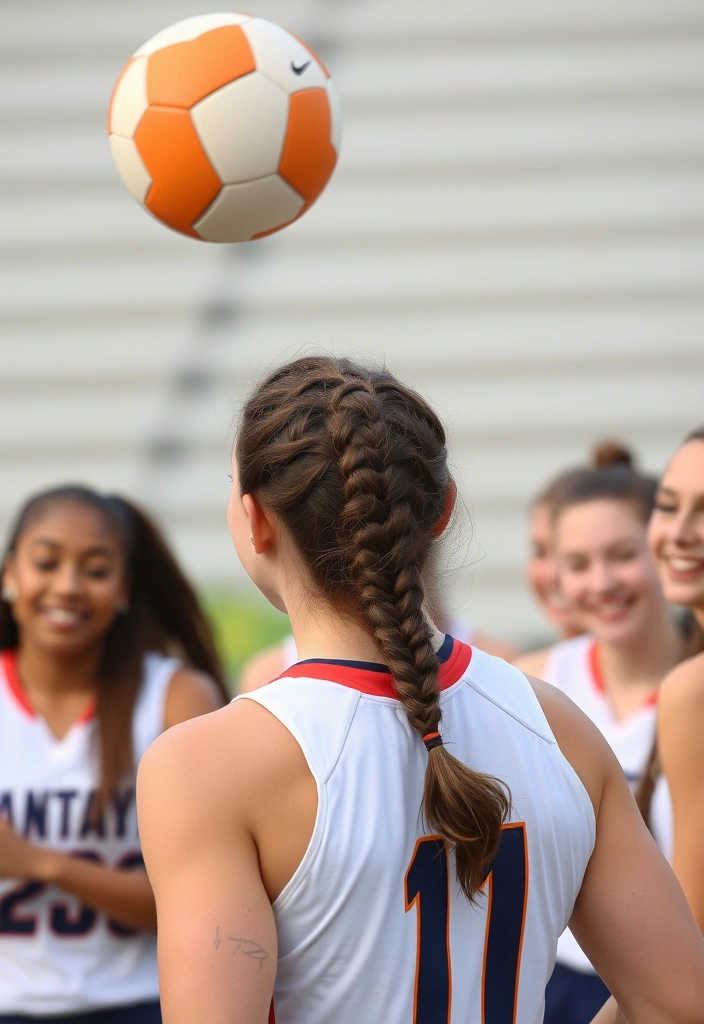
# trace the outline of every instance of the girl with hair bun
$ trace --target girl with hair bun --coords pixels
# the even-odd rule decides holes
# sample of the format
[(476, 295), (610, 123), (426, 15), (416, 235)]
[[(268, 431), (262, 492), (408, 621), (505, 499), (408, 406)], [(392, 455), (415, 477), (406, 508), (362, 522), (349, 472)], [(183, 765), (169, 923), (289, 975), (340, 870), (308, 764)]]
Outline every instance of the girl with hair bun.
[(341, 359), (318, 357), (290, 362), (264, 380), (245, 405), (235, 446), (228, 520), (238, 558), (261, 592), (290, 618), (300, 659), (280, 679), (236, 699), (228, 708), (170, 731), (154, 743), (141, 763), (138, 787), (140, 833), (158, 908), (160, 973), (165, 1024), (266, 1024), (372, 1024), (445, 1024), (449, 1021), (538, 1024), (559, 935), (569, 918), (633, 1021), (704, 1022), (704, 946), (672, 874), (651, 840), (616, 761), (598, 732), (560, 695), (506, 663), (437, 632), (425, 613), (424, 570), (453, 512), (455, 494), (442, 424), (426, 402), (389, 373)]
[(143, 866), (136, 820), (135, 772), (145, 748), (166, 728), (224, 705), (227, 695), (212, 638), (192, 590), (154, 524), (132, 503), (75, 485), (46, 491), (28, 500), (17, 517), (3, 560), (0, 608), (0, 1024), (14, 1024), (34, 1020), (74, 1024), (160, 1024), (156, 957), (154, 897)]
[(658, 740), (660, 763), (669, 784), (674, 812), (673, 867), (700, 928), (704, 931), (704, 883), (701, 867), (704, 856), (704, 760), (702, 738), (704, 731), (704, 609), (704, 426), (689, 434), (669, 461), (658, 488), (649, 530), (650, 545), (667, 599), (692, 611), (695, 627), (691, 643), (691, 658), (674, 669), (663, 683), (658, 706)]
[[(572, 483), (589, 466), (567, 469), (555, 477), (535, 496), (530, 507), (530, 553), (526, 568), (527, 580), (531, 591), (546, 618), (557, 632), (562, 641), (581, 635), (584, 630), (574, 611), (565, 602), (559, 583), (559, 575), (554, 545), (554, 512), (561, 503), (563, 494), (569, 489)], [(595, 448), (592, 459), (592, 469), (614, 464), (632, 465), (631, 453), (617, 442), (604, 441)], [(552, 645), (522, 654), (516, 661), (525, 672), (543, 678), (546, 662)]]
[[(636, 471), (630, 451), (610, 440), (596, 447), (593, 467), (572, 474), (561, 489), (553, 505), (553, 529), (560, 588), (569, 611), (581, 626), (581, 635), (557, 643), (545, 653), (539, 670), (544, 679), (566, 693), (600, 730), (614, 752), (634, 790), (638, 788), (651, 763), (656, 724), (656, 691), (664, 675), (686, 655), (687, 638), (669, 610), (647, 545), (647, 527), (655, 495), (656, 481)], [(545, 1024), (587, 1024), (608, 997), (608, 990), (570, 930), (559, 939), (556, 968), (547, 987)], [(644, 810), (661, 848), (669, 853), (671, 842), (671, 812), (666, 787), (661, 783), (649, 792)], [(516, 662), (527, 671), (536, 671), (529, 657)]]

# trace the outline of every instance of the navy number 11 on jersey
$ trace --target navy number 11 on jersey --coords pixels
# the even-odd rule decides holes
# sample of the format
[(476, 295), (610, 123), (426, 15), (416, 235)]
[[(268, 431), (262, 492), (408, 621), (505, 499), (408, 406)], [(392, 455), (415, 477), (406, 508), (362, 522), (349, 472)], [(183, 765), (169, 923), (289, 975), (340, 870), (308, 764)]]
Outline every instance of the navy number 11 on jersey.
[[(515, 1024), (522, 941), (527, 899), (528, 865), (525, 823), (504, 825), (499, 850), (490, 867), (485, 883), (487, 898), (487, 926), (482, 981), (482, 1024)], [(450, 865), (445, 841), (435, 835), (419, 839), (405, 877), (405, 907), (407, 912), (414, 908), (417, 916), (417, 948), (413, 1024), (450, 1024), (452, 977), (450, 946)]]

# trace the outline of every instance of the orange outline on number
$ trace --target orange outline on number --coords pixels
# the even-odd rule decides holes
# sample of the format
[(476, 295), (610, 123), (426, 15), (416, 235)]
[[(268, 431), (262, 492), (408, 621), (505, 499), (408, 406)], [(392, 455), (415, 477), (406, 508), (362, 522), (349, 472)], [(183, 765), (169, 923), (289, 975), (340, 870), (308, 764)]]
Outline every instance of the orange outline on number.
[(408, 885), (408, 875), (412, 868), (420, 845), (426, 842), (432, 841), (441, 842), (446, 860), (447, 892), (446, 943), (448, 974), (448, 1001), (447, 1024), (451, 1024), (452, 1002), (452, 968), (450, 948), (450, 913), (451, 897), (450, 874), (450, 859), (445, 840), (439, 835), (422, 836), (416, 841), (411, 859), (404, 876), (404, 897), (405, 913), (409, 912), (415, 905), (416, 909), (416, 964), (414, 982), (413, 1024), (417, 1022), (417, 1004), (421, 946), (421, 911), (420, 890), (409, 903), (407, 899)]
[[(517, 958), (513, 1015), (514, 1024), (516, 1020), (523, 944), (528, 903), (529, 883), (529, 864), (527, 834), (527, 826), (524, 820), (502, 824), (502, 831), (510, 829), (521, 828), (523, 837), (525, 865), (524, 902)], [(481, 987), (481, 1016), (482, 1024), (486, 1024), (485, 1005), (486, 981), (486, 970), (491, 918), (491, 911), (493, 895), (493, 871), (487, 875), (484, 885), (488, 887), (487, 900), (487, 913)]]

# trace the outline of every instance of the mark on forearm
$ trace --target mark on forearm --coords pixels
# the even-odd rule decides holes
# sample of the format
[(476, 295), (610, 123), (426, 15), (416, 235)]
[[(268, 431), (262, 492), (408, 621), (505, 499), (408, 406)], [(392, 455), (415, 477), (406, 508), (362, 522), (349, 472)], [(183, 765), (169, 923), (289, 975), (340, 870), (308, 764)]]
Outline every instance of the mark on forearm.
[(233, 955), (240, 954), (246, 956), (257, 963), (257, 972), (260, 972), (266, 959), (269, 955), (266, 950), (254, 941), (238, 937), (228, 937), (228, 941), (232, 943)]
[(219, 926), (216, 929), (215, 939), (214, 944), (214, 948), (217, 950), (220, 946), (222, 941), (220, 937)]

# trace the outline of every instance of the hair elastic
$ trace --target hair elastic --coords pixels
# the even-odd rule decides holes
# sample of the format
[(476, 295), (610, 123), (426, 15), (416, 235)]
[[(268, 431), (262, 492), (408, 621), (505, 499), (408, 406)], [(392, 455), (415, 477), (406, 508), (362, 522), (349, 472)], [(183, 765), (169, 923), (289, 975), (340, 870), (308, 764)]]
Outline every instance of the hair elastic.
[(436, 731), (429, 733), (422, 737), (424, 743), (428, 752), (438, 746), (443, 745), (443, 741), (440, 733)]

